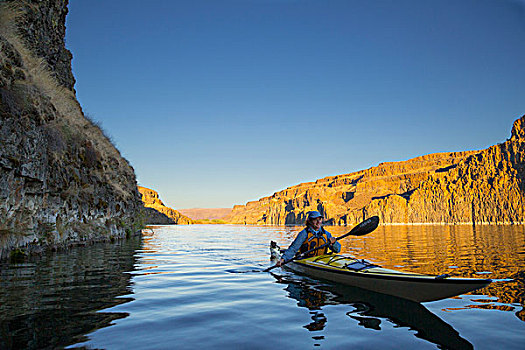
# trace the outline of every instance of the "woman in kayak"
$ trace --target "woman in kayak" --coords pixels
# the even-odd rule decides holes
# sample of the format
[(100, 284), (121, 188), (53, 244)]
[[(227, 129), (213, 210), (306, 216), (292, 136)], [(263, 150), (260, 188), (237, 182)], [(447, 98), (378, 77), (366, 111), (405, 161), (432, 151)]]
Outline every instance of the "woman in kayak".
[(295, 239), (283, 255), (280, 260), (277, 261), (276, 266), (281, 266), (284, 262), (293, 258), (297, 252), (303, 253), (311, 249), (322, 245), (326, 243), (331, 243), (327, 247), (316, 250), (304, 257), (310, 257), (320, 255), (327, 254), (329, 249), (337, 254), (340, 251), (341, 247), (340, 243), (336, 241), (336, 238), (331, 236), (332, 235), (321, 226), (323, 217), (318, 211), (309, 211), (307, 217), (305, 225), (307, 226), (301, 231), (299, 233)]

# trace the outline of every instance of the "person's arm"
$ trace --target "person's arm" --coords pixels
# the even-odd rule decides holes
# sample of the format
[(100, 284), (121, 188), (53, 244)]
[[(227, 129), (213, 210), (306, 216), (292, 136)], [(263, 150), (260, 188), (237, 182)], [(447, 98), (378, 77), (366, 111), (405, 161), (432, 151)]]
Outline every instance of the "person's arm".
[(329, 240), (331, 243), (331, 250), (336, 253), (339, 253), (341, 250), (341, 245), (338, 241), (337, 242), (335, 237), (332, 237), (331, 233), (330, 233), (327, 231), (325, 231)]
[(301, 246), (304, 242), (307, 236), (306, 230), (302, 230), (297, 236), (295, 239), (282, 256), (281, 259), (281, 263), (287, 260), (289, 260), (293, 258)]

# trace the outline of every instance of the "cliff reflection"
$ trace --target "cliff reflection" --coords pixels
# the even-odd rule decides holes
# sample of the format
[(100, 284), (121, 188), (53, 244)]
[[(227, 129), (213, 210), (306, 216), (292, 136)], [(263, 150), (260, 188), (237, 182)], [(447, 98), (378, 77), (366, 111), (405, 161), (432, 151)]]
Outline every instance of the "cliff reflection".
[[(342, 251), (358, 258), (365, 258), (387, 268), (437, 275), (447, 273), (454, 276), (481, 278), (491, 278), (494, 282), (487, 287), (474, 293), (496, 297), (499, 303), (525, 305), (525, 227), (520, 225), (509, 226), (485, 225), (480, 226), (460, 225), (400, 225), (398, 226), (381, 226), (374, 232), (364, 237), (352, 237), (342, 240)], [(346, 233), (349, 228), (339, 227), (331, 227), (327, 229), (336, 236)], [(517, 318), (524, 320), (523, 309), (516, 312)], [(472, 307), (487, 308), (487, 305), (472, 305)], [(508, 311), (516, 311), (507, 308)]]
[[(380, 331), (383, 322), (389, 322), (398, 327), (404, 327), (416, 331), (415, 336), (445, 348), (456, 349), (473, 349), (472, 344), (460, 336), (456, 330), (426, 308), (422, 304), (394, 297), (350, 287), (331, 285), (323, 285), (305, 278), (284, 276), (272, 274), (278, 283), (284, 284), (289, 297), (297, 301), (297, 306), (307, 308), (310, 312), (312, 322), (303, 327), (313, 332), (322, 331), (329, 321), (321, 309), (326, 305), (346, 304), (354, 309), (346, 313), (347, 316), (357, 321), (359, 326)], [(324, 339), (323, 335), (317, 334), (311, 338), (317, 340)]]
[(133, 270), (136, 262), (134, 255), (141, 245), (140, 237), (114, 243), (96, 244), (88, 248), (80, 248), (33, 258), (31, 261), (21, 264), (11, 264), (3, 263), (0, 267), (0, 349), (35, 349), (58, 348), (87, 340), (84, 335), (96, 329), (109, 326), (116, 319), (126, 317), (127, 313), (106, 313), (97, 311), (134, 300), (128, 296), (132, 293), (131, 275), (126, 273)]

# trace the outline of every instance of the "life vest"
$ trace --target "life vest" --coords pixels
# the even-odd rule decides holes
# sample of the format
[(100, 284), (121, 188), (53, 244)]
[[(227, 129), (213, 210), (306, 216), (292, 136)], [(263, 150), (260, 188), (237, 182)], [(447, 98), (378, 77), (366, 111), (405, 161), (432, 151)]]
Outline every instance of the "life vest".
[[(299, 250), (299, 255), (309, 250), (322, 245), (329, 242), (327, 232), (321, 227), (320, 231), (321, 235), (316, 235), (313, 230), (309, 227), (305, 229), (307, 233), (307, 237), (301, 246)], [(329, 246), (311, 252), (304, 257), (306, 258), (321, 255), (328, 254), (332, 254), (329, 251)]]

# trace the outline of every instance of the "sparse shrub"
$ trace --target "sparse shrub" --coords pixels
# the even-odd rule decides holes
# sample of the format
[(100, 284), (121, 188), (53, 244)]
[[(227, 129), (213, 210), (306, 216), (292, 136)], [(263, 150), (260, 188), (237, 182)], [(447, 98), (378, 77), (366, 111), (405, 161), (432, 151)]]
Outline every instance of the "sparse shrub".
[(27, 253), (23, 250), (21, 248), (17, 248), (13, 250), (10, 253), (9, 259), (11, 263), (19, 263), (24, 262), (27, 257)]
[(100, 161), (101, 156), (100, 155), (93, 147), (93, 143), (89, 141), (85, 141), (84, 146), (84, 150), (82, 158), (85, 166), (91, 168), (96, 167), (96, 166)]
[(90, 114), (86, 113), (84, 113), (84, 115), (85, 119), (90, 123), (84, 127), (86, 128), (90, 126), (95, 129), (98, 130), (115, 148), (115, 142), (112, 136), (103, 128), (102, 123), (94, 119)]
[(25, 236), (30, 231), (31, 227), (31, 213), (28, 209), (24, 208), (19, 208), (10, 210), (0, 209), (0, 217), (4, 219), (0, 223), (0, 235), (4, 235), (7, 236), (12, 235), (16, 235)]
[(56, 224), (52, 223), (39, 223), (38, 226), (38, 231), (40, 234), (42, 238), (42, 240), (49, 244), (53, 242), (54, 240), (54, 234), (56, 231)]

